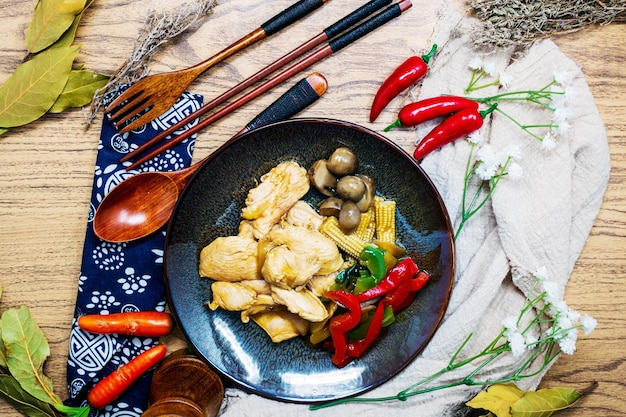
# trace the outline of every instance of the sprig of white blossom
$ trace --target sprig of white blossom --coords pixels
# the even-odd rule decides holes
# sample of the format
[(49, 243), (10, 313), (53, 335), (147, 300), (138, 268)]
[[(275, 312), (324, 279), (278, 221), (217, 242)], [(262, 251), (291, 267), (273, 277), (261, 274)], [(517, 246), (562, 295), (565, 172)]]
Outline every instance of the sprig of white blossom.
[[(534, 273), (535, 281), (518, 314), (505, 317), (502, 321), (502, 330), (477, 353), (468, 355), (464, 359), (459, 359), (474, 334), (469, 334), (456, 350), (445, 367), (393, 396), (374, 398), (348, 398), (310, 408), (319, 409), (347, 402), (378, 402), (398, 400), (406, 401), (410, 397), (435, 391), (463, 385), (470, 386), (485, 386), (515, 382), (541, 374), (562, 353), (570, 355), (574, 353), (579, 332), (591, 333), (598, 323), (590, 316), (581, 314), (577, 311), (569, 308), (562, 297), (563, 289), (556, 283), (547, 279), (546, 268), (541, 268)], [(499, 358), (510, 353), (519, 362), (519, 367), (510, 373), (496, 380), (490, 379), (488, 369), (490, 365), (494, 365)], [(437, 385), (435, 381), (447, 373), (461, 368), (469, 370), (464, 377), (454, 381)], [(543, 354), (544, 355), (538, 365), (538, 369), (530, 370), (530, 366)], [(483, 380), (480, 376), (484, 370), (487, 375)]]
[(470, 153), (466, 167), (462, 200), (461, 218), (455, 234), (455, 240), (467, 221), (481, 209), (492, 195), (501, 180), (506, 176), (515, 181), (522, 176), (523, 169), (518, 162), (522, 156), (519, 148), (515, 143), (504, 149), (497, 149), (491, 144), (481, 144), (480, 133), (475, 133), (468, 138), (471, 145)]

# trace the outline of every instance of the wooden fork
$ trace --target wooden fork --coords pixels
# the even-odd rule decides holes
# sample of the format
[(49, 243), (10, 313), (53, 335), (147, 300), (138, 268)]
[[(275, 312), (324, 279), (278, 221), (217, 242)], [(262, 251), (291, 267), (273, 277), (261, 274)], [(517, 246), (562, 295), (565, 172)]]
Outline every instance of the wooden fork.
[(186, 69), (150, 76), (143, 79), (134, 84), (107, 106), (105, 110), (116, 127), (124, 126), (120, 129), (120, 133), (124, 133), (144, 125), (162, 114), (171, 107), (187, 88), (197, 77), (216, 64), (254, 43), (279, 31), (300, 19), (321, 6), (329, 0), (301, 0), (275, 16), (250, 33), (207, 60)]

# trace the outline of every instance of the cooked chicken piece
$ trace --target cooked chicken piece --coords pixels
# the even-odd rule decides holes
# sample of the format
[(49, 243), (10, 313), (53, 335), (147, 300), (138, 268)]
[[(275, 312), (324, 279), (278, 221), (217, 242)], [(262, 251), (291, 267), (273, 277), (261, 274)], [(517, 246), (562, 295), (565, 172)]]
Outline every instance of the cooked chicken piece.
[(258, 243), (253, 238), (238, 236), (228, 236), (224, 237), (219, 237), (202, 249), (200, 256), (199, 274), (203, 277), (207, 277), (219, 281), (225, 281), (234, 282), (244, 280), (255, 280), (262, 279), (260, 272), (260, 267), (257, 260), (257, 249)]
[(309, 332), (309, 322), (290, 312), (283, 310), (281, 311), (270, 311), (254, 315), (252, 318), (270, 337), (273, 342), (277, 343), (299, 336), (303, 336)]
[(240, 223), (239, 227), (238, 236), (243, 237), (249, 238), (255, 240), (256, 240), (255, 236), (254, 235), (254, 228), (251, 222), (252, 221), (242, 220)]
[(240, 283), (244, 286), (251, 289), (260, 295), (263, 294), (267, 295), (271, 295), (271, 288), (270, 284), (266, 281), (262, 279), (252, 280), (241, 281)]
[(250, 190), (245, 201), (246, 206), (242, 210), (242, 218), (252, 221), (257, 239), (263, 237), (280, 218), (299, 200), (308, 192), (310, 185), (306, 169), (291, 160), (278, 165), (262, 176), (260, 184), (256, 187)]
[(319, 214), (314, 208), (303, 200), (300, 200), (295, 203), (287, 213), (284, 220), (289, 224), (293, 226), (303, 227), (318, 230), (323, 221), (324, 217)]
[(255, 302), (257, 298), (257, 293), (253, 290), (237, 282), (230, 282), (216, 281), (211, 284), (212, 296), (212, 300), (209, 305), (210, 309), (213, 310), (220, 308), (230, 311), (239, 311), (244, 310), (252, 306)]
[(256, 299), (253, 305), (242, 311), (241, 312), (241, 321), (244, 323), (248, 323), (251, 316), (261, 313), (269, 311), (278, 310), (287, 310), (284, 306), (276, 304), (271, 295), (263, 294), (259, 294)]
[(319, 270), (318, 256), (314, 253), (301, 253), (291, 250), (286, 245), (282, 245), (272, 248), (266, 255), (261, 271), (264, 280), (271, 284), (288, 289), (301, 287), (306, 284), (311, 277)]
[(309, 291), (305, 289), (301, 290), (288, 290), (273, 286), (272, 289), (272, 297), (277, 303), (286, 306), (289, 311), (311, 322), (318, 322), (323, 320), (328, 316), (328, 312), (326, 308), (319, 298)]
[(343, 264), (343, 259), (335, 242), (318, 231), (302, 227), (298, 227), (289, 225), (285, 225), (280, 228), (273, 228), (266, 238), (271, 241), (273, 245), (285, 245), (292, 251), (300, 253), (314, 254), (317, 258), (318, 270), (313, 273), (316, 274), (325, 275), (337, 271)]
[(307, 287), (312, 293), (318, 297), (322, 297), (324, 293), (328, 291), (335, 282), (338, 272), (334, 272), (329, 274), (323, 275), (314, 275), (307, 283)]

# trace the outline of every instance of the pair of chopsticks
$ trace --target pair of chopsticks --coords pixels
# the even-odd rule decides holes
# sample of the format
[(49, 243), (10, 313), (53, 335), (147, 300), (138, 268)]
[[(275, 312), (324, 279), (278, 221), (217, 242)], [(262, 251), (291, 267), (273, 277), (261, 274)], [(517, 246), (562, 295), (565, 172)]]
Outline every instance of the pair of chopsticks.
[[(131, 170), (157, 155), (181, 142), (190, 136), (245, 104), (303, 70), (336, 52), (397, 17), (412, 6), (411, 0), (402, 0), (386, 8), (379, 13), (362, 22), (364, 18), (373, 14), (384, 6), (390, 4), (392, 0), (372, 0), (332, 25), (319, 34), (239, 84), (203, 106), (123, 157), (120, 161), (126, 162), (145, 152), (125, 169)], [(328, 40), (328, 42), (308, 56), (297, 62), (225, 107), (149, 152), (148, 149), (189, 123), (284, 65), (312, 50)]]

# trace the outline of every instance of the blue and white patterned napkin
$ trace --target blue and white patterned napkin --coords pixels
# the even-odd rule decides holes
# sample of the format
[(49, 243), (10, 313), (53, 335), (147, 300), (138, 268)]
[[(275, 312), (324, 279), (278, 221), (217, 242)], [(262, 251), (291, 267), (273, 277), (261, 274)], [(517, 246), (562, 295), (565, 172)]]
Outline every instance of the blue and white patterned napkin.
[[(163, 276), (163, 251), (165, 228), (150, 236), (133, 242), (113, 243), (100, 240), (94, 233), (92, 220), (98, 206), (108, 192), (126, 178), (143, 171), (174, 171), (190, 165), (195, 141), (195, 135), (142, 165), (135, 171), (127, 171), (119, 161), (122, 156), (195, 111), (202, 105), (202, 96), (185, 93), (167, 113), (140, 129), (121, 135), (108, 119), (104, 117), (98, 151), (76, 303), (75, 313), (70, 335), (67, 377), (69, 394), (68, 405), (77, 406), (84, 405), (87, 393), (93, 384), (143, 351), (155, 345), (158, 341), (152, 338), (115, 335), (98, 335), (85, 332), (77, 327), (76, 318), (84, 314), (102, 314), (132, 311), (163, 310), (165, 306)], [(140, 416), (147, 405), (151, 374), (139, 381), (115, 402), (101, 410), (92, 410), (91, 416)], [(179, 134), (197, 122), (197, 120), (174, 134)]]

